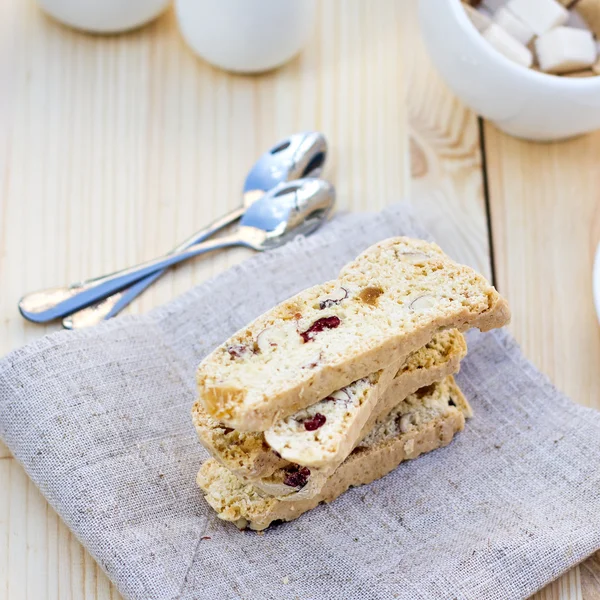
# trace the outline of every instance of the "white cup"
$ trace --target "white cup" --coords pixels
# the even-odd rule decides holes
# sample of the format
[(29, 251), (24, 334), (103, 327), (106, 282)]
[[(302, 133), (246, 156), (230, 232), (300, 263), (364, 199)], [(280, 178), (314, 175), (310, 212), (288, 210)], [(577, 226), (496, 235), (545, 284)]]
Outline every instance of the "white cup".
[(600, 76), (585, 78), (573, 78), (544, 74), (514, 63), (496, 50), (484, 39), (471, 22), (459, 0), (419, 0), (419, 18), (424, 41), (434, 64), (450, 88), (463, 102), (477, 113), (493, 122), (498, 128), (511, 135), (525, 139), (547, 141), (571, 137), (600, 128)]
[(176, 13), (180, 29), (185, 40), (195, 53), (214, 65), (226, 70), (246, 73), (267, 71), (281, 65), (298, 54), (308, 40), (314, 25), (316, 9), (315, 0), (176, 0)]
[(69, 26), (87, 31), (98, 33), (112, 33), (131, 29), (142, 25), (158, 16), (169, 4), (171, 0), (38, 0), (41, 7), (51, 16)]

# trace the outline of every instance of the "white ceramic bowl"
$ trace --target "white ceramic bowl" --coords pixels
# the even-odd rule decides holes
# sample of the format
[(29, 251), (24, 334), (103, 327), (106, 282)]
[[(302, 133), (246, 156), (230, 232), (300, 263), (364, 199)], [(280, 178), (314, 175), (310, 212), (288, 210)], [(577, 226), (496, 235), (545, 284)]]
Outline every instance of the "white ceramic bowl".
[(54, 18), (74, 28), (97, 33), (113, 33), (128, 30), (142, 25), (158, 16), (169, 4), (171, 0), (38, 0), (41, 7)]
[(180, 30), (185, 40), (194, 52), (212, 64), (223, 69), (243, 73), (258, 73), (278, 67), (299, 53), (312, 33), (316, 15), (316, 0), (176, 0), (176, 14)]
[(521, 66), (508, 59), (491, 47), (472, 24), (459, 0), (419, 0), (419, 18), (424, 41), (434, 64), (450, 88), (468, 106), (477, 113), (495, 123), (498, 128), (513, 136), (533, 140), (554, 140), (571, 137), (600, 128), (600, 77), (572, 78), (544, 74)]

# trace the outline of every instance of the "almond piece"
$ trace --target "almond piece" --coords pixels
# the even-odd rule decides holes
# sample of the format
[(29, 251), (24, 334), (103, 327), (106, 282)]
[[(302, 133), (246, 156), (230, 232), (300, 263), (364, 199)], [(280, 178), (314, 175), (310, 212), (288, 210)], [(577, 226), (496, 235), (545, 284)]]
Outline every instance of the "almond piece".
[(281, 327), (272, 326), (264, 329), (257, 335), (256, 342), (258, 349), (261, 353), (269, 353), (287, 340), (296, 340), (297, 336), (295, 326), (288, 331)]
[(425, 310), (431, 308), (435, 305), (435, 299), (432, 295), (426, 294), (415, 298), (409, 305), (410, 310)]

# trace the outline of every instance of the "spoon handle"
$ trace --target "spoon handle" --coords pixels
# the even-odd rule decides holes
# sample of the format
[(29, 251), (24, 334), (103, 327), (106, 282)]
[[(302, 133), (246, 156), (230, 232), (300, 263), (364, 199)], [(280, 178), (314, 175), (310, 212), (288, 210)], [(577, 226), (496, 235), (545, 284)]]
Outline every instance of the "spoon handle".
[[(67, 329), (76, 329), (95, 325), (104, 320), (114, 317), (146, 289), (166, 272), (166, 268), (152, 273), (141, 279), (128, 288), (111, 295), (101, 301), (75, 312), (64, 318), (62, 324)], [(245, 207), (238, 207), (191, 236), (168, 253), (171, 254), (180, 252), (208, 238), (218, 231), (229, 225), (241, 217), (245, 211)]]
[(25, 296), (19, 301), (19, 309), (24, 318), (37, 323), (45, 323), (72, 313), (129, 286), (148, 275), (164, 269), (197, 255), (231, 246), (242, 245), (249, 245), (247, 241), (238, 234), (194, 245), (185, 250), (142, 263), (136, 266), (121, 270), (109, 275), (93, 279), (77, 284), (60, 288), (53, 288), (32, 293)]

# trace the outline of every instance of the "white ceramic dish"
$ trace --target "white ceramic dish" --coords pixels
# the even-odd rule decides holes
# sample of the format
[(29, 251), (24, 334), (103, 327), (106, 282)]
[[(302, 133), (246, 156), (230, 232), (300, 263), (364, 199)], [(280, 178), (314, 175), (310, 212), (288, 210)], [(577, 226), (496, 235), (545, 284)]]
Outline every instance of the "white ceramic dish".
[(600, 77), (572, 78), (549, 75), (525, 68), (509, 60), (490, 46), (472, 24), (459, 0), (419, 0), (419, 18), (424, 41), (434, 64), (448, 85), (463, 102), (480, 115), (492, 121), (500, 129), (511, 135), (527, 139), (547, 141), (571, 137), (600, 128)]
[(243, 73), (257, 73), (278, 67), (298, 54), (307, 42), (313, 29), (316, 13), (316, 4), (314, 0), (176, 0), (176, 13), (179, 27), (184, 38), (194, 52), (212, 64), (226, 70)]
[(600, 243), (597, 248), (595, 258), (593, 272), (593, 293), (594, 301), (599, 322), (600, 322)]
[(171, 0), (38, 0), (39, 4), (46, 12), (59, 21), (74, 28), (96, 33), (113, 33), (128, 30), (142, 25), (158, 16), (169, 4)]

